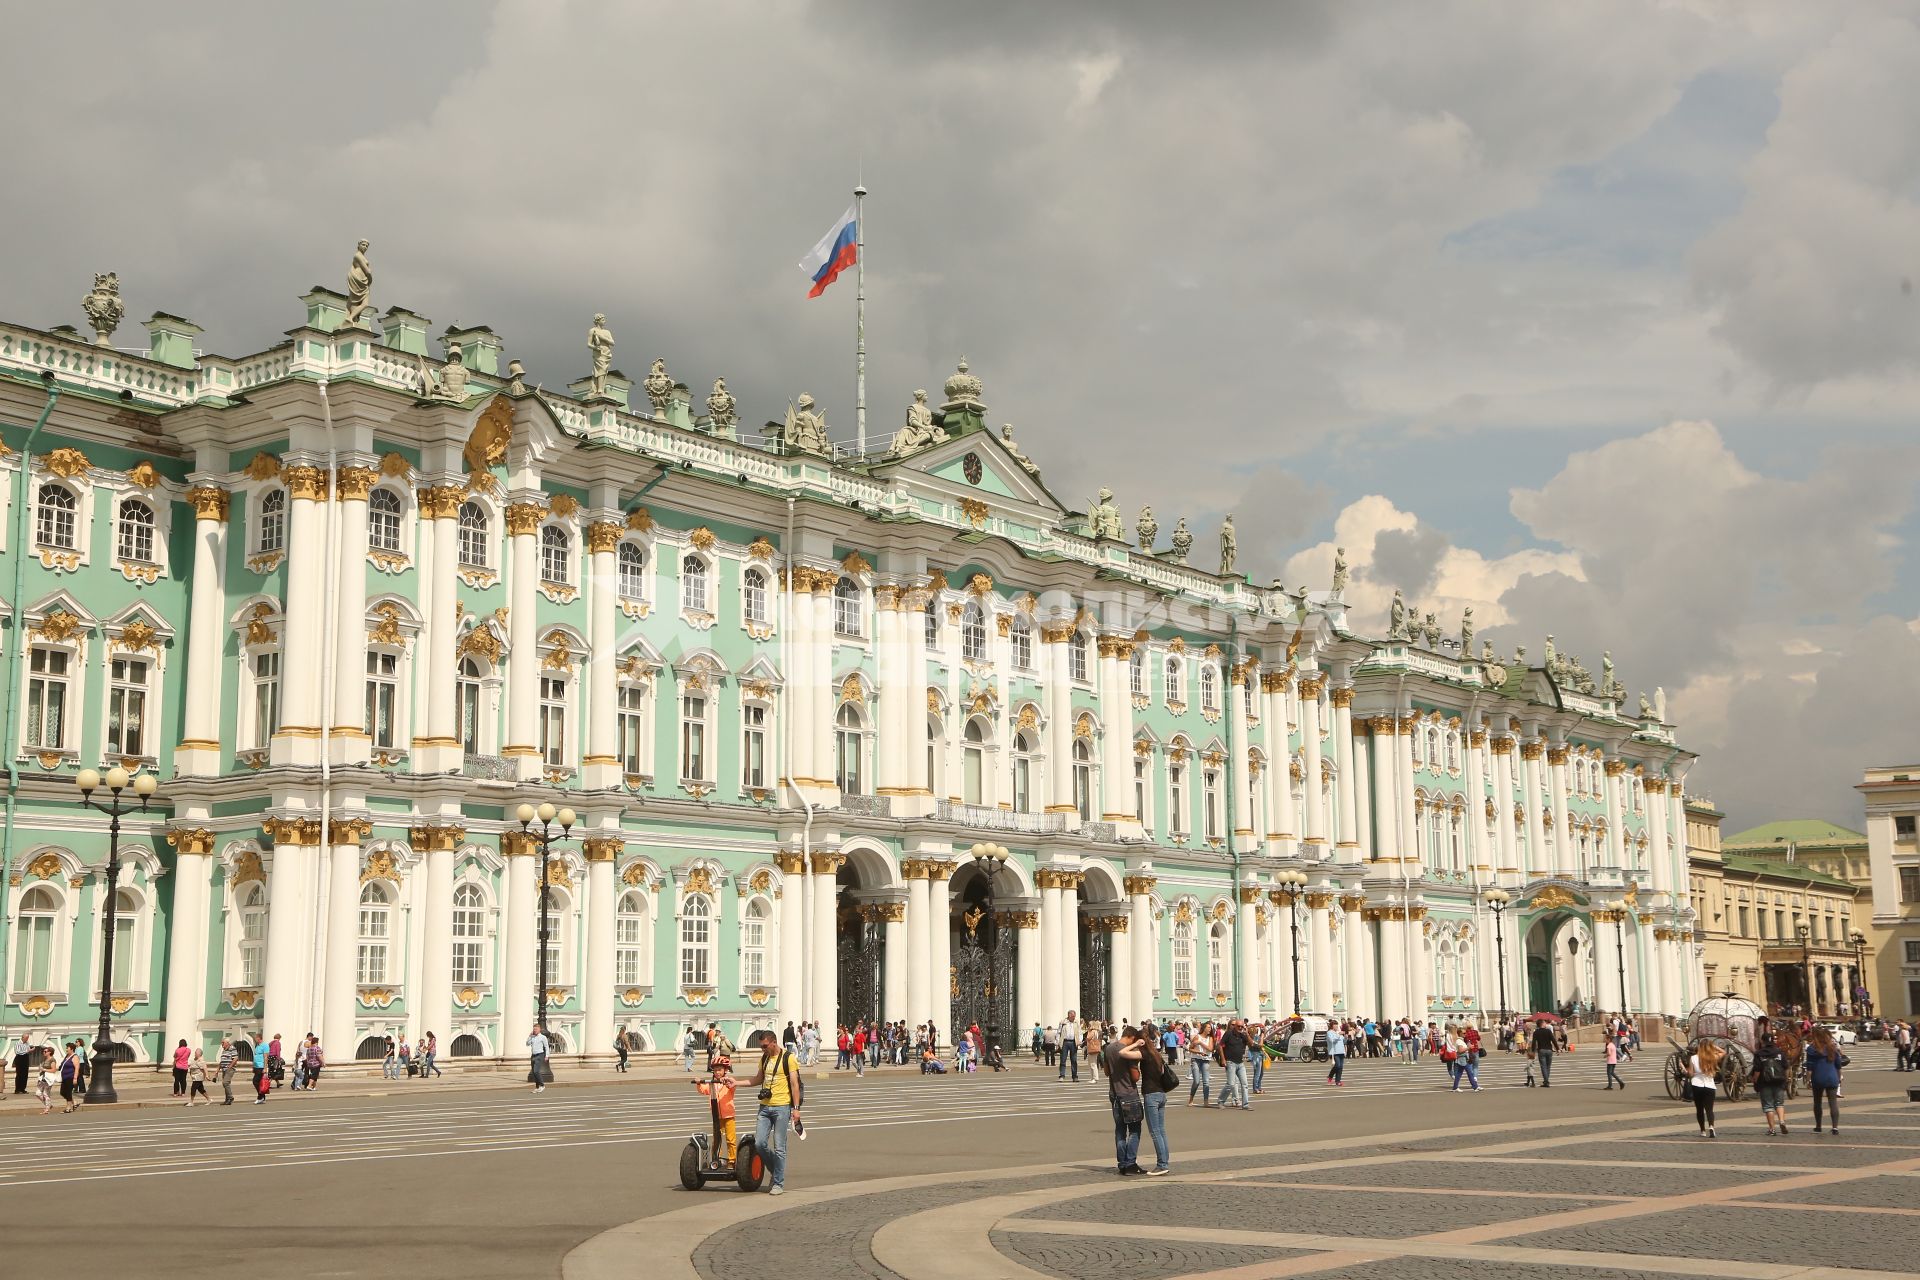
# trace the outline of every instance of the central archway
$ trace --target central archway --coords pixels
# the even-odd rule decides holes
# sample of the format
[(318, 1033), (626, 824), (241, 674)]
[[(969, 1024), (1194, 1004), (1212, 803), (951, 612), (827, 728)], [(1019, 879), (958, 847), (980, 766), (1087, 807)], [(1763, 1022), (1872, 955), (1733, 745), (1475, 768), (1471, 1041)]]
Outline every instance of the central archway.
[[(836, 873), (835, 919), (837, 987), (836, 1012), (839, 1023), (851, 1029), (863, 1022), (876, 1027), (887, 1015), (885, 1001), (888, 964), (905, 964), (905, 958), (886, 956), (886, 922), (901, 904), (885, 900), (887, 891), (894, 886), (894, 869), (886, 855), (863, 844), (843, 848), (845, 859)], [(822, 1027), (823, 1034), (831, 1036), (833, 1029)]]

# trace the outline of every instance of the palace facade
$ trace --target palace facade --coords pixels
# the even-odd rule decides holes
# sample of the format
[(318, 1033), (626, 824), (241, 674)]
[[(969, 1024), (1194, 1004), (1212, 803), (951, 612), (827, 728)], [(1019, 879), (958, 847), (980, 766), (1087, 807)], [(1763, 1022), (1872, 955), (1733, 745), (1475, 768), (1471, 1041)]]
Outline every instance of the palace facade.
[[(566, 1052), (668, 1046), (689, 1022), (745, 1029), (873, 1017), (1014, 1029), (1076, 1010), (1121, 1018), (1322, 1012), (1456, 1018), (1553, 1005), (1679, 1014), (1700, 996), (1681, 788), (1693, 758), (1656, 714), (1562, 656), (1532, 667), (1400, 618), (1384, 637), (1355, 631), (1340, 588), (1280, 591), (1118, 537), (1117, 510), (1069, 511), (1009, 437), (989, 431), (982, 382), (962, 364), (893, 450), (860, 457), (831, 448), (808, 400), (748, 438), (723, 387), (701, 415), (660, 364), (637, 386), (612, 369), (542, 393), (485, 326), (449, 330), (432, 358), (424, 319), (400, 307), (354, 326), (342, 295), (316, 288), (286, 342), (243, 359), (196, 352), (191, 322), (155, 313), (142, 353), (74, 334), (0, 324), (0, 590), (6, 591), (5, 1034), (81, 1034), (100, 995), (102, 912), (115, 913), (111, 1003), (129, 1057), (146, 1062), (177, 1041), (316, 1032), (337, 1061), (395, 1030), (434, 1031), (451, 1056), (515, 1056), (535, 1018), (546, 880), (545, 1005)], [(110, 903), (106, 819), (77, 803), (76, 771), (116, 764), (161, 775), (156, 803), (126, 820)], [(544, 800), (578, 811), (545, 860), (513, 815)]]

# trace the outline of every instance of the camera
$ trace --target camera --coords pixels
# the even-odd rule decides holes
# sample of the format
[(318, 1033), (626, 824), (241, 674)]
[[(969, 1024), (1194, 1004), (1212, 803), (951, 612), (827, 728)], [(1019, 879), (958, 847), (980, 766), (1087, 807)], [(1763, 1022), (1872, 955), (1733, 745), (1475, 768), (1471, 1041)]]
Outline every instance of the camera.
[(773, 1095), (770, 1087), (762, 1087), (759, 1091), (757, 1097), (761, 1103), (770, 1103)]

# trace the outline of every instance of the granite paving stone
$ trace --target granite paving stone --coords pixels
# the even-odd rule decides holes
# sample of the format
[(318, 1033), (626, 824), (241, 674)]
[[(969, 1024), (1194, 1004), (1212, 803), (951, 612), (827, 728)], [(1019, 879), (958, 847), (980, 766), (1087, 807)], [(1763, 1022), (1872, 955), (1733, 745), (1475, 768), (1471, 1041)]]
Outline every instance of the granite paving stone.
[(1595, 1165), (1572, 1158), (1563, 1164), (1522, 1164), (1461, 1159), (1409, 1159), (1400, 1162), (1315, 1171), (1310, 1168), (1284, 1174), (1263, 1175), (1251, 1180), (1267, 1182), (1303, 1181), (1362, 1186), (1441, 1187), (1480, 1190), (1516, 1190), (1573, 1195), (1626, 1196), (1666, 1196), (1724, 1187), (1773, 1176), (1768, 1172), (1733, 1169), (1642, 1169)]
[(1920, 1217), (1711, 1206), (1650, 1215), (1582, 1227), (1554, 1229), (1500, 1240), (1503, 1245), (1687, 1256), (1695, 1251), (1706, 1256), (1742, 1261), (1815, 1263), (1860, 1269), (1907, 1270), (1920, 1251)]
[[(1361, 1264), (1313, 1273), (1315, 1280), (1540, 1280), (1547, 1271), (1537, 1265), (1474, 1260), (1421, 1258), (1402, 1258)], [(1567, 1280), (1674, 1280), (1672, 1274), (1620, 1269), (1579, 1267), (1555, 1270), (1551, 1273), (1565, 1276)]]
[(1516, 1201), (1493, 1197), (1463, 1197), (1409, 1193), (1363, 1193), (1195, 1184), (1172, 1184), (1080, 1198), (1028, 1211), (1019, 1218), (1131, 1224), (1155, 1223), (1205, 1229), (1258, 1229), (1388, 1237), (1400, 1237), (1585, 1207), (1596, 1202), (1571, 1198)]
[(1031, 1269), (1066, 1280), (1154, 1280), (1299, 1256), (1310, 1251), (1136, 1239), (1109, 1242), (1096, 1237), (1070, 1238), (1044, 1234), (997, 1231), (991, 1233), (991, 1242), (1003, 1254)]
[(1830, 1146), (1813, 1145), (1810, 1139), (1803, 1141), (1796, 1134), (1787, 1139), (1731, 1140), (1724, 1135), (1719, 1139), (1654, 1140), (1571, 1144), (1561, 1153), (1575, 1159), (1704, 1163), (1718, 1161), (1728, 1166), (1791, 1170), (1794, 1165), (1812, 1168), (1844, 1168), (1876, 1163), (1888, 1157), (1867, 1151), (1851, 1151)]
[(1803, 1204), (1909, 1209), (1920, 1208), (1920, 1180), (1910, 1176), (1885, 1175), (1822, 1186), (1767, 1193), (1752, 1198), (1761, 1201), (1782, 1201)]

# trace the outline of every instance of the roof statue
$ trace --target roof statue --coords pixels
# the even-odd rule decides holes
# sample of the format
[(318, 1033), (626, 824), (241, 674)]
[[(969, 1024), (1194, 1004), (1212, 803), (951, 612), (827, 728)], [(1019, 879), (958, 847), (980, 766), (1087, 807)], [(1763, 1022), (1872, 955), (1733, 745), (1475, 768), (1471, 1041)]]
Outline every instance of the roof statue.
[(509, 381), (505, 389), (508, 394), (515, 395), (524, 394), (527, 390), (524, 383), (525, 367), (519, 359), (511, 359), (508, 365)]
[(1492, 646), (1490, 640), (1482, 639), (1480, 656), (1480, 660), (1484, 663), (1491, 663), (1495, 661), (1494, 651)]
[(1001, 431), (1001, 441), (1003, 446), (1019, 465), (1029, 473), (1038, 476), (1039, 468), (1024, 453), (1013, 438), (1011, 423), (1003, 423)]
[(1408, 640), (1412, 639), (1408, 623), (1408, 612), (1401, 591), (1396, 588), (1390, 606), (1388, 640)]
[(1525, 646), (1516, 644), (1512, 664), (1524, 668), (1526, 667), (1526, 657), (1527, 651)]
[(1462, 656), (1471, 658), (1472, 654), (1472, 644), (1475, 634), (1475, 628), (1473, 618), (1473, 609), (1472, 605), (1466, 605), (1463, 611), (1460, 636), (1460, 649)]
[(796, 402), (789, 402), (783, 438), (788, 450), (827, 454), (831, 450), (823, 415), (816, 410), (813, 397), (803, 391)]
[(1425, 615), (1424, 635), (1426, 644), (1428, 648), (1435, 651), (1439, 651), (1441, 631), (1434, 612), (1429, 611)]
[(1150, 504), (1143, 506), (1136, 524), (1136, 530), (1139, 548), (1144, 552), (1151, 552), (1158, 532), (1159, 526), (1152, 513), (1152, 508)]
[(438, 376), (424, 357), (419, 357), (419, 366), (422, 383), (421, 394), (423, 399), (440, 400), (464, 404), (470, 375), (464, 366), (464, 356), (461, 348), (455, 346), (449, 351), (447, 360)]
[(1172, 548), (1172, 558), (1178, 563), (1185, 564), (1191, 551), (1193, 536), (1187, 528), (1185, 518), (1180, 516), (1170, 537)]
[(1091, 507), (1089, 514), (1089, 535), (1095, 538), (1109, 538), (1124, 540), (1124, 533), (1118, 508), (1114, 505), (1112, 489), (1103, 486), (1099, 491), (1098, 499)]
[(1269, 583), (1267, 600), (1265, 601), (1268, 611), (1277, 616), (1283, 611), (1286, 598), (1283, 580), (1275, 576)]
[(1666, 695), (1663, 686), (1656, 686), (1654, 693), (1654, 709), (1656, 717), (1663, 723), (1667, 723)]
[(922, 388), (914, 392), (913, 400), (906, 412), (904, 425), (896, 434), (892, 448), (893, 454), (903, 455), (946, 440), (946, 432), (935, 423), (932, 412), (927, 403), (928, 393)]
[(612, 365), (612, 356), (615, 343), (614, 337), (606, 325), (606, 316), (596, 312), (587, 337), (587, 344), (592, 362), (592, 395), (603, 397), (606, 393), (606, 379)]
[(1603, 651), (1602, 664), (1602, 674), (1600, 688), (1600, 696), (1607, 698), (1616, 698), (1619, 692), (1619, 685), (1615, 676), (1615, 669), (1610, 650)]
[(1483, 642), (1481, 660), (1483, 668), (1483, 678), (1491, 686), (1497, 689), (1505, 684), (1506, 678), (1506, 667), (1495, 659), (1490, 642)]
[(1334, 599), (1341, 599), (1350, 577), (1349, 570), (1343, 547), (1337, 546), (1336, 548), (1330, 596)]
[(663, 358), (656, 358), (652, 363), (649, 373), (642, 381), (642, 387), (653, 407), (655, 416), (661, 416), (672, 399), (674, 383), (667, 373)]
[(1548, 633), (1545, 640), (1543, 663), (1549, 674), (1558, 676), (1558, 655), (1553, 634)]
[(82, 299), (83, 310), (95, 332), (95, 345), (110, 346), (112, 335), (124, 315), (124, 306), (120, 298), (117, 273), (95, 273), (93, 288)]
[(1220, 532), (1221, 565), (1220, 574), (1225, 576), (1233, 574), (1237, 551), (1237, 542), (1232, 514), (1230, 512), (1224, 519)]
[(706, 401), (707, 414), (710, 425), (716, 432), (724, 432), (734, 427), (737, 421), (737, 403), (726, 387), (724, 377), (716, 377), (712, 391)]
[(347, 277), (347, 303), (344, 328), (366, 327), (365, 322), (373, 310), (369, 297), (373, 277), (368, 256), (370, 241), (361, 239), (351, 260)]
[(1640, 718), (1645, 719), (1652, 717), (1653, 713), (1653, 708), (1646, 693), (1644, 691), (1639, 695), (1638, 708)]

